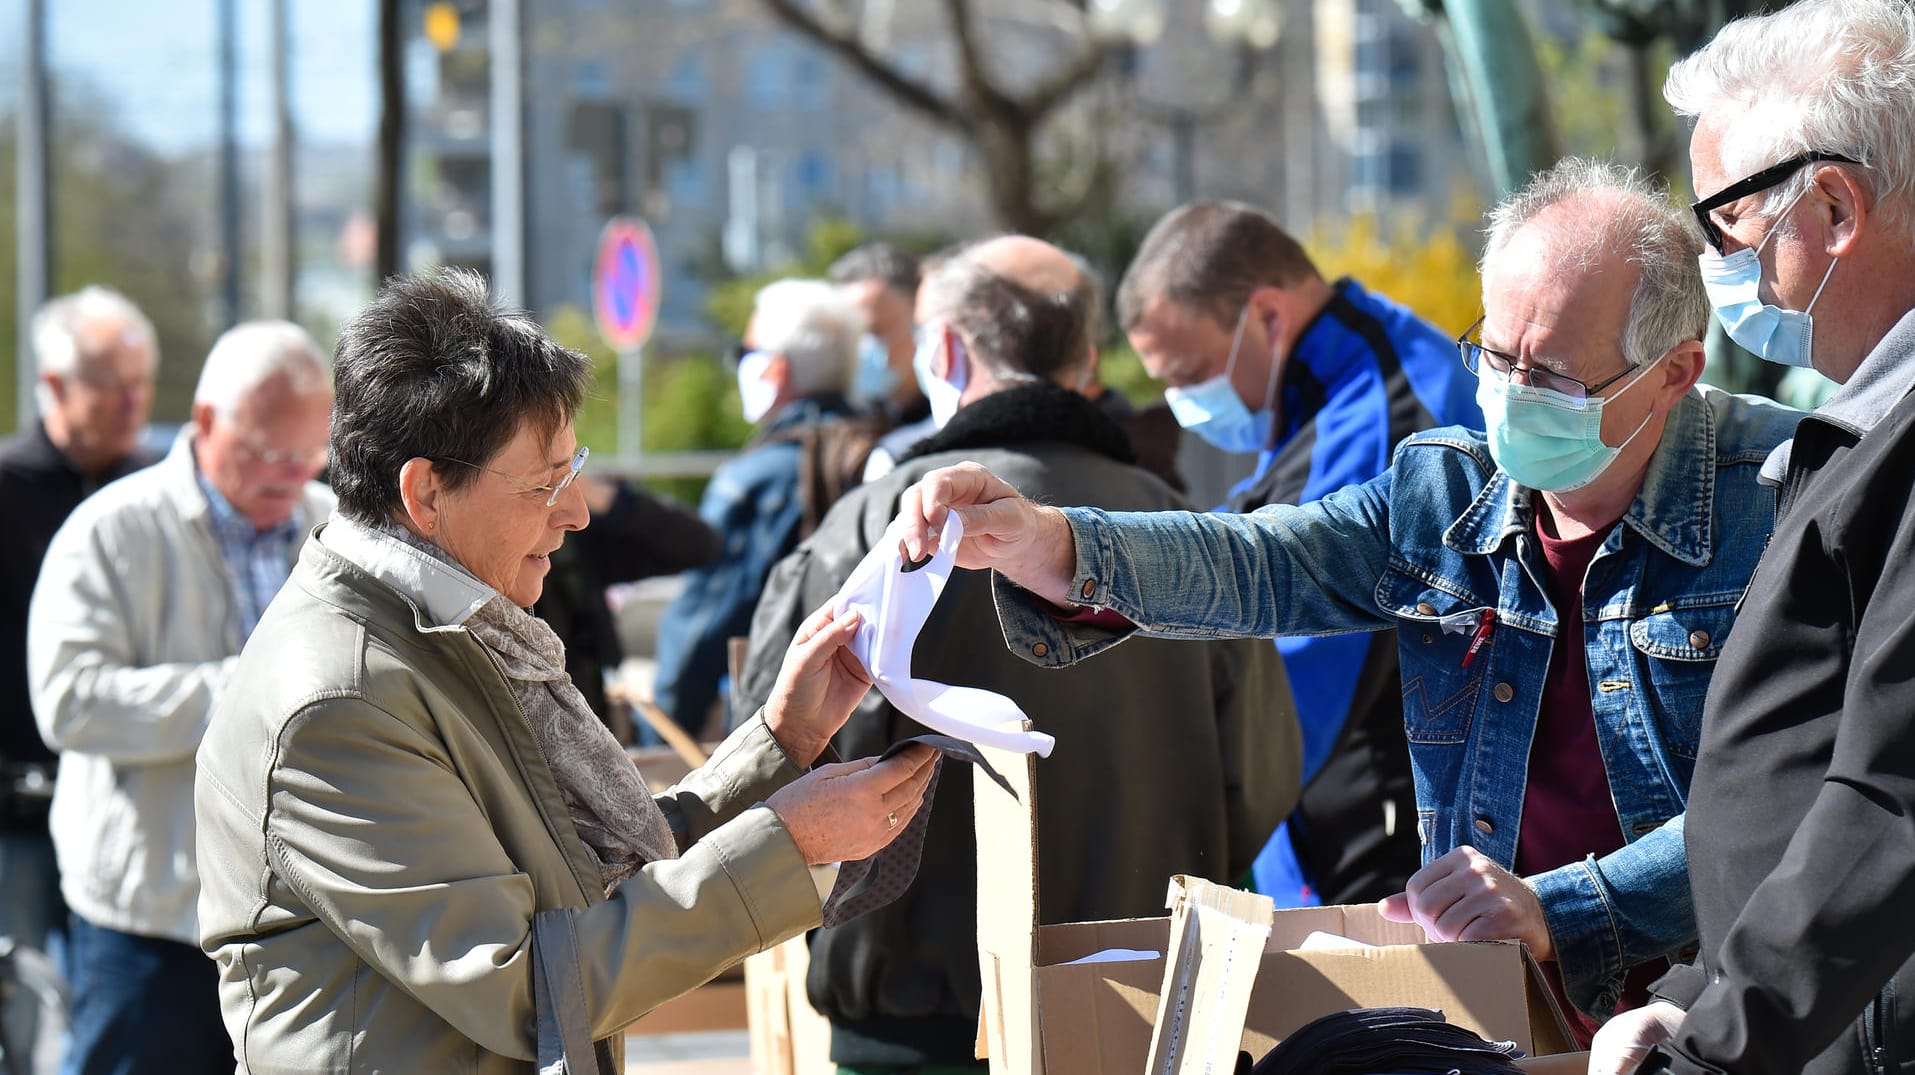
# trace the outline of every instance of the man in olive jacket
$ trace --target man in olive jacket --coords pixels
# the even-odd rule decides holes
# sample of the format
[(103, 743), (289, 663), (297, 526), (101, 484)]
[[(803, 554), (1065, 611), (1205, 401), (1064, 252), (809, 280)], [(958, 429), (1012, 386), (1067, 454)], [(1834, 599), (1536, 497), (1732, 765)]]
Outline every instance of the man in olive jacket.
[[(1117, 668), (1041, 670), (997, 647), (939, 643), (987, 636), (997, 628), (987, 575), (963, 571), (953, 578), (919, 640), (913, 675), (1004, 693), (1058, 742), (1038, 778), (1040, 917), (1046, 923), (1161, 914), (1167, 877), (1178, 872), (1228, 882), (1238, 879), (1297, 797), (1300, 751), (1294, 707), (1280, 661), (1268, 644), (1249, 640), (1200, 644), (1146, 642)], [(1079, 262), (1055, 247), (1022, 236), (973, 245), (944, 263), (920, 290), (918, 373), (936, 410), (940, 393), (957, 399), (940, 431), (907, 452), (895, 471), (852, 492), (831, 511), (815, 534), (775, 568), (754, 618), (739, 700), (746, 711), (766, 698), (777, 672), (783, 642), (807, 613), (829, 599), (891, 523), (901, 494), (926, 471), (964, 459), (981, 460), (1048, 499), (1132, 510), (1187, 508), (1163, 482), (1137, 466), (1125, 433), (1078, 390), (1095, 381), (1094, 319), (1099, 300), (1096, 283)], [(937, 789), (917, 882), (897, 903), (813, 936), (808, 996), (833, 1025), (831, 1058), (844, 1071), (930, 1070), (970, 1065), (981, 994), (975, 936), (976, 854), (969, 767), (945, 766)], [(835, 740), (838, 750), (870, 753), (923, 730), (872, 693)]]

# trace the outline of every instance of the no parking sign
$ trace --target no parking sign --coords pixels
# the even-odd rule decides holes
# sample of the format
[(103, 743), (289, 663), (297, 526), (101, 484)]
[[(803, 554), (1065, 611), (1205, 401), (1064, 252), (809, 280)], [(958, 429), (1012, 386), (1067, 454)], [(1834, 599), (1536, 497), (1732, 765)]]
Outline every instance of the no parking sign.
[(656, 323), (661, 293), (661, 272), (652, 232), (641, 218), (623, 216), (610, 219), (601, 233), (593, 273), (593, 305), (596, 324), (608, 346), (621, 353), (639, 348), (647, 341)]

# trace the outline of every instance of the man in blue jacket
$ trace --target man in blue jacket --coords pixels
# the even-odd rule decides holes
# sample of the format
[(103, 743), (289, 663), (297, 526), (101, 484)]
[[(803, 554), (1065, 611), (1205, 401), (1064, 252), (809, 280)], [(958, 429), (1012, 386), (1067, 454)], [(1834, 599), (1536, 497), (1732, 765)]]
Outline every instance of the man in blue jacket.
[(1522, 939), (1586, 1018), (1581, 1034), (1620, 1008), (1642, 1004), (1662, 959), (1695, 943), (1683, 824), (1705, 693), (1774, 520), (1775, 490), (1760, 480), (1761, 461), (1793, 430), (1799, 411), (1698, 386), (1709, 306), (1695, 264), (1702, 242), (1692, 223), (1636, 175), (1611, 166), (1570, 159), (1540, 176), (1493, 211), (1483, 270), (1484, 320), (1458, 343), (1487, 419), (1487, 434), (1454, 427), (1413, 435), (1379, 477), (1303, 506), (1273, 505), (1251, 514), (1123, 513), (1038, 507), (977, 466), (935, 471), (901, 501), (907, 550), (916, 556), (952, 509), (966, 527), (958, 565), (999, 570), (998, 607), (1011, 649), (1042, 665), (1071, 664), (1131, 634), (1057, 614), (1063, 604), (1111, 610), (1152, 636), (1207, 638), (1395, 631), (1425, 865), (1381, 911), (1419, 924), (1436, 940)]
[(654, 695), (658, 706), (692, 736), (700, 734), (726, 680), (727, 639), (746, 635), (764, 582), (775, 564), (796, 547), (806, 504), (801, 487), (802, 439), (806, 430), (851, 413), (846, 395), (854, 375), (859, 340), (866, 328), (862, 317), (837, 288), (823, 281), (790, 279), (773, 282), (758, 293), (736, 368), (743, 416), (760, 427), (760, 434), (740, 455), (717, 468), (698, 509), (703, 522), (719, 534), (723, 549), (715, 562), (688, 572), (683, 590), (665, 612), (658, 646)]
[[(1295, 239), (1259, 208), (1231, 202), (1196, 202), (1175, 210), (1153, 226), (1121, 283), (1116, 301), (1121, 324), (1181, 424), (1225, 452), (1259, 455), (1256, 471), (1233, 491), (1226, 510), (1248, 512), (1269, 504), (1304, 504), (1384, 472), (1397, 445), (1414, 432), (1446, 424), (1482, 428), (1473, 378), (1458, 364), (1453, 341), (1407, 309), (1346, 279), (1326, 281)], [(1303, 732), (1305, 791), (1296, 811), (1256, 861), (1254, 885), (1284, 905), (1367, 902), (1400, 891), (1418, 864), (1410, 767), (1402, 729), (1395, 641), (1382, 634), (1279, 638)]]

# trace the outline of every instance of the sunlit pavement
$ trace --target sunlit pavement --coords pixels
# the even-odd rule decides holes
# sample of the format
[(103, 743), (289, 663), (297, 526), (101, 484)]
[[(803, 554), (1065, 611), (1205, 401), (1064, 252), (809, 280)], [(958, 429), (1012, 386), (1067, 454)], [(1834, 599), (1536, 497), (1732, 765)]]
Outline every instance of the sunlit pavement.
[(626, 1073), (633, 1075), (750, 1075), (748, 1034), (744, 1029), (702, 1032), (627, 1036)]

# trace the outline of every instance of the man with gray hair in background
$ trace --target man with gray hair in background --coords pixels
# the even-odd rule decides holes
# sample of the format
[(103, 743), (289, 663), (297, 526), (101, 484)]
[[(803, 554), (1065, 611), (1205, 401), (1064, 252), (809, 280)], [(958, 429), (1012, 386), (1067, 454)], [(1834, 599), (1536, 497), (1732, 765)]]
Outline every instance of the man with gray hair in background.
[(10, 515), (0, 562), (0, 695), (10, 709), (0, 721), (0, 935), (62, 959), (67, 911), (61, 895), (48, 821), (57, 758), (44, 744), (34, 723), (26, 669), (27, 608), (49, 542), (72, 509), (100, 487), (153, 461), (139, 446), (152, 402), (158, 354), (153, 326), (134, 304), (110, 289), (92, 286), (49, 301), (37, 312), (31, 327), (39, 421), (0, 443), (0, 499)]
[(288, 575), (307, 534), (332, 512), (333, 496), (313, 480), (326, 464), (332, 397), (329, 365), (308, 333), (289, 322), (251, 322), (225, 332), (209, 352), (195, 392), (191, 421), (163, 460), (113, 483), (78, 506), (52, 539), (28, 612), (28, 677), (40, 733), (61, 758), (50, 821), (71, 921), (72, 1048), (63, 1071), (136, 1073), (229, 1070), (233, 1048), (220, 1018), (215, 969), (198, 946), (194, 818), (195, 751), (244, 642)]
[[(1271, 505), (1248, 515), (1126, 514), (1038, 506), (980, 467), (935, 471), (902, 499), (907, 551), (917, 556), (951, 510), (965, 523), (959, 566), (995, 569), (1012, 584), (997, 589), (1005, 637), (1014, 651), (1045, 665), (1067, 665), (1138, 632), (1168, 637), (1264, 636), (1396, 629), (1424, 865), (1380, 910), (1388, 918), (1419, 923), (1435, 940), (1522, 939), (1543, 963), (1554, 987), (1581, 1012), (1580, 1038), (1620, 1008), (1641, 1004), (1659, 961), (1694, 942), (1682, 824), (1704, 693), (1773, 520), (1774, 492), (1757, 479), (1760, 462), (1791, 430), (1799, 412), (1699, 386), (1708, 306), (1693, 262), (1702, 244), (1688, 220), (1634, 172), (1573, 158), (1555, 166), (1494, 209), (1483, 267), (1484, 317), (1458, 340), (1487, 422), (1487, 434), (1453, 426), (1411, 436), (1382, 475), (1303, 506)], [(1062, 616), (1039, 600), (1118, 613), (1116, 630)]]
[(1915, 674), (1915, 349), (1915, 11), (1906, 0), (1803, 0), (1769, 15), (1738, 20), (1671, 69), (1664, 93), (1677, 112), (1697, 118), (1690, 149), (1698, 218), (1710, 243), (1700, 262), (1718, 318), (1734, 340), (1775, 363), (1812, 367), (1841, 385), (1764, 464), (1764, 475), (1780, 489), (1781, 515), (1709, 694), (1689, 811), (1688, 844), (1701, 958), (1657, 983), (1658, 1002), (1604, 1029), (1590, 1070), (1605, 1073), (1640, 1070), (1750, 1075), (1909, 1072), (1915, 1059)]
[(741, 344), (736, 369), (743, 416), (761, 430), (740, 455), (717, 468), (702, 497), (699, 515), (720, 537), (723, 551), (716, 562), (686, 573), (684, 588), (664, 613), (656, 656), (655, 701), (687, 734), (700, 735), (726, 678), (727, 640), (745, 634), (766, 578), (777, 561), (795, 548), (807, 509), (821, 515), (826, 504), (808, 504), (801, 485), (804, 435), (852, 413), (847, 399), (865, 321), (838, 288), (824, 281), (787, 279), (760, 289)]

